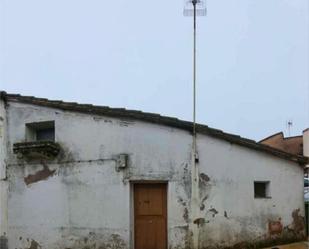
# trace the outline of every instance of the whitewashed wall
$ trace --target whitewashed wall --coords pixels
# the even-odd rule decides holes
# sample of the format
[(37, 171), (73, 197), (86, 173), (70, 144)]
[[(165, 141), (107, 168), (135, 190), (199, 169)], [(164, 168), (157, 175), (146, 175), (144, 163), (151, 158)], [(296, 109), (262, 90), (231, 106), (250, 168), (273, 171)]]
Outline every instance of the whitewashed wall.
[(0, 97), (0, 249), (6, 249), (7, 245), (8, 223), (8, 198), (7, 200), (8, 194), (8, 184), (6, 171), (7, 153), (7, 124), (5, 104), (3, 100)]
[[(132, 215), (131, 180), (160, 180), (168, 182), (168, 238), (169, 248), (184, 248), (189, 244), (188, 227), (190, 220), (190, 199), (191, 187), (190, 166), (192, 136), (188, 132), (174, 128), (137, 121), (66, 112), (59, 110), (11, 102), (8, 108), (8, 134), (9, 138), (8, 163), (9, 195), (8, 199), (9, 241), (9, 248), (53, 249), (80, 248), (129, 248), (132, 244)], [(293, 211), (300, 209), (297, 218), (304, 215), (303, 201), (302, 168), (296, 164), (273, 156), (203, 135), (198, 135), (198, 144), (200, 175), (200, 211), (199, 234), (200, 248), (217, 246), (222, 247), (232, 246), (243, 241), (255, 242), (269, 239), (269, 221), (277, 221), (280, 217), (282, 225), (294, 229), (296, 216), (292, 217)], [(25, 141), (25, 123), (55, 120), (56, 140), (65, 151), (60, 159), (46, 164), (50, 171), (55, 170), (55, 174), (47, 179), (26, 185), (24, 178), (43, 169), (42, 163), (26, 162), (16, 158), (12, 151), (13, 143)], [(254, 180), (271, 180), (271, 199), (254, 199), (253, 186)], [(129, 168), (116, 173), (113, 158), (120, 153), (127, 153), (129, 157)]]

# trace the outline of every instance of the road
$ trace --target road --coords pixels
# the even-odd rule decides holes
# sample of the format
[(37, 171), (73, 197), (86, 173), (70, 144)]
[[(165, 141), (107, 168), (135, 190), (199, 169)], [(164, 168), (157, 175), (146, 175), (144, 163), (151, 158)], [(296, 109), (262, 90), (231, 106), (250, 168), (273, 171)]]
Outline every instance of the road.
[(293, 244), (275, 246), (267, 248), (264, 249), (309, 249), (309, 243), (307, 240), (307, 242), (291, 243)]

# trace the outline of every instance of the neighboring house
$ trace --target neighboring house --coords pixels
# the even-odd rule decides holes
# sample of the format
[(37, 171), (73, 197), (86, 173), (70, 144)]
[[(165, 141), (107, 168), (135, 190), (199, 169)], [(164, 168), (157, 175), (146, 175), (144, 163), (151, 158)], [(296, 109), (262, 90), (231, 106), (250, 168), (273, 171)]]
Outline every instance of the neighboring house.
[(160, 115), (129, 110), (57, 101), (0, 92), (0, 249), (10, 249), (123, 249), (242, 248), (303, 239), (305, 235), (303, 193), (303, 166), (308, 163), (308, 158), (289, 153), (202, 125), (197, 125), (197, 143), (198, 159), (192, 171), (192, 123)]
[[(299, 155), (309, 157), (309, 128), (308, 128), (304, 130), (302, 135), (290, 137), (284, 137), (283, 131), (270, 136), (260, 141), (259, 143), (273, 147), (291, 154)], [(305, 177), (309, 177), (309, 165), (307, 165), (304, 169)]]

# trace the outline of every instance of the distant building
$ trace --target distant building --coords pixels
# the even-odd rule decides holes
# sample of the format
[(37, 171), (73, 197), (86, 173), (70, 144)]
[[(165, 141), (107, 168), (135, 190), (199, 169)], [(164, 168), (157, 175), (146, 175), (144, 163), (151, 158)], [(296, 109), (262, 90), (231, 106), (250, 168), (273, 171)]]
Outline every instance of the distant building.
[[(270, 136), (260, 141), (259, 143), (270, 146), (275, 148), (292, 154), (309, 157), (309, 128), (308, 128), (304, 130), (302, 135), (290, 137), (284, 137), (283, 131)], [(309, 175), (309, 165), (308, 165), (304, 167), (305, 176), (308, 177)]]
[(43, 99), (0, 92), (0, 249), (187, 249), (256, 248), (271, 244), (305, 239), (303, 184), (303, 166), (309, 162), (307, 157), (287, 152), (200, 124), (197, 125), (197, 142), (198, 160), (192, 161), (192, 123), (174, 118), (138, 111)]

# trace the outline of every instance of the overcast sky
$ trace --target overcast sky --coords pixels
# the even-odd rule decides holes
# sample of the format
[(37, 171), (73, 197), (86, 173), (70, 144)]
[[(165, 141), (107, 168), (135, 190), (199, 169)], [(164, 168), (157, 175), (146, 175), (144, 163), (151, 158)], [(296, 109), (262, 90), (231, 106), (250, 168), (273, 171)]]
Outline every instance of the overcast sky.
[[(117, 107), (122, 107), (158, 113), (192, 121), (192, 18), (183, 17), (183, 0), (156, 0), (150, 1), (130, 0), (0, 0), (0, 89), (12, 93)], [(286, 120), (293, 119), (292, 135), (296, 135), (309, 126), (309, 0), (208, 0), (207, 5), (208, 12), (206, 17), (200, 17), (198, 21), (198, 69), (197, 118), (198, 122), (229, 132), (257, 140), (279, 131), (284, 131), (287, 135)]]

